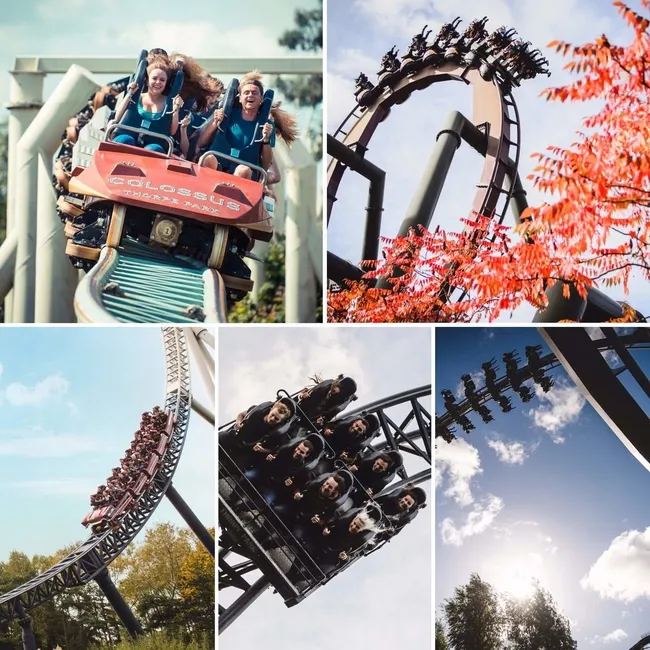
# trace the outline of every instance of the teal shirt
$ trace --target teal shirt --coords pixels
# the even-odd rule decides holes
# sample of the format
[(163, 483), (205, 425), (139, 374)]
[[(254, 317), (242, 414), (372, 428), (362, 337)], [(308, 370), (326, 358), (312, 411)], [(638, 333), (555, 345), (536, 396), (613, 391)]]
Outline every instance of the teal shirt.
[[(236, 108), (233, 111), (227, 136), (227, 139), (231, 147), (231, 155), (241, 158), (240, 152), (248, 146), (249, 146), (255, 133), (256, 121), (248, 121), (243, 119), (241, 112), (241, 108)], [(275, 147), (275, 125), (269, 139), (269, 143), (271, 147)], [(258, 165), (260, 161), (247, 160), (250, 162)], [(257, 136), (261, 138), (261, 129)]]

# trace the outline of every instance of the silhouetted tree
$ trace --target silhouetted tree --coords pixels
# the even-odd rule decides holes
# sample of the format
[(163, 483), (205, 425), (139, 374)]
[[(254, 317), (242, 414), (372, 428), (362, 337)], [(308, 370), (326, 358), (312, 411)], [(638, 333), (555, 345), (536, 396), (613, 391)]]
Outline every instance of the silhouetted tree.
[(536, 583), (533, 595), (525, 600), (506, 599), (505, 612), (507, 641), (506, 650), (544, 650), (548, 649), (559, 650), (576, 650), (577, 644), (571, 636), (570, 625), (568, 619), (558, 612), (557, 607), (550, 593)]
[(435, 624), (435, 650), (449, 650), (449, 648), (445, 635), (443, 624), (440, 620), (436, 619)]
[(493, 588), (489, 583), (482, 581), (477, 574), (472, 574), (467, 585), (456, 588), (453, 598), (446, 599), (443, 606), (448, 630), (447, 639), (452, 650), (500, 650), (501, 644), (502, 617), (499, 611), (499, 605), (497, 596)]

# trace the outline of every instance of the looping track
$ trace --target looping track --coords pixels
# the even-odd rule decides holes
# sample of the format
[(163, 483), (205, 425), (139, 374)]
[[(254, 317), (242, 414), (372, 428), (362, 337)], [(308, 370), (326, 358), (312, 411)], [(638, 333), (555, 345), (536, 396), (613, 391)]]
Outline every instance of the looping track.
[[(477, 70), (454, 64), (446, 64), (439, 67), (422, 67), (414, 74), (404, 77), (384, 91), (384, 95), (366, 109), (357, 104), (336, 131), (334, 137), (363, 157), (377, 126), (387, 118), (391, 107), (407, 100), (414, 91), (424, 89), (437, 82), (446, 81), (460, 81), (472, 86), (474, 107), (473, 122), (476, 126), (485, 126), (487, 138), (487, 150), (483, 169), (472, 206), (472, 212), (491, 217), (502, 223), (512, 194), (513, 184), (507, 189), (503, 188), (507, 169), (514, 179), (519, 162), (521, 133), (518, 110), (511, 91), (503, 88), (501, 80), (496, 74), (492, 81), (485, 81)], [(332, 159), (328, 167), (328, 223), (340, 182), (348, 166), (336, 159)]]
[(188, 427), (191, 401), (189, 365), (189, 356), (184, 334), (180, 328), (163, 328), (166, 382), (164, 406), (175, 418), (173, 433), (160, 469), (149, 487), (140, 498), (135, 509), (131, 511), (123, 518), (119, 529), (92, 535), (80, 546), (51, 568), (10, 592), (0, 596), (0, 624), (20, 617), (20, 604), (24, 610), (32, 609), (68, 588), (88, 583), (110, 564), (130, 543), (146, 523), (162, 499), (172, 479), (178, 465), (183, 448)]

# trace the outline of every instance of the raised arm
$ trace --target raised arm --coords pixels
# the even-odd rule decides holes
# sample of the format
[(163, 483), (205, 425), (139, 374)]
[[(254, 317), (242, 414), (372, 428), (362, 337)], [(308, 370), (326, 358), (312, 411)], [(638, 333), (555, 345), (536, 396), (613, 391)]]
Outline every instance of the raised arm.
[(133, 94), (138, 90), (138, 85), (136, 82), (132, 82), (127, 88), (127, 91), (124, 97), (122, 102), (116, 112), (114, 122), (119, 122), (122, 118), (128, 107), (128, 106), (132, 99)]

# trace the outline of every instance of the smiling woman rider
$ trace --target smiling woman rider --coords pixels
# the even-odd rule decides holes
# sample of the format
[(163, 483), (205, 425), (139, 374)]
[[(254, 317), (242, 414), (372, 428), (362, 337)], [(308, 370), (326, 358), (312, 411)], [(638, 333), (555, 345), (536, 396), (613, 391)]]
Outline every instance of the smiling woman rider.
[[(167, 83), (171, 76), (172, 72), (165, 57), (160, 56), (153, 59), (147, 68), (147, 92), (142, 93), (137, 105), (138, 114), (142, 119), (142, 124), (152, 123), (159, 119), (165, 111), (167, 97), (164, 93)], [(116, 113), (115, 121), (119, 122), (124, 115), (131, 101), (131, 94), (138, 90), (138, 84), (134, 82), (128, 86), (128, 92)], [(173, 101), (173, 112), (170, 124), (169, 135), (173, 135), (178, 129), (179, 118), (178, 113), (183, 104), (182, 98), (177, 95)], [(114, 138), (114, 142), (136, 146), (136, 139), (131, 134), (123, 133)], [(143, 148), (164, 153), (163, 147), (156, 143), (150, 143)]]

